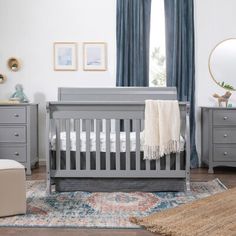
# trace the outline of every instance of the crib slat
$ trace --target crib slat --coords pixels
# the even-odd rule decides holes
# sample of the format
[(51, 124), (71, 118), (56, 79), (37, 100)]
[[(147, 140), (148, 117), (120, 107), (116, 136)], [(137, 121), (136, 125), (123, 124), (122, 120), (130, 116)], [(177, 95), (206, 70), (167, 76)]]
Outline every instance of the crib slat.
[(95, 120), (93, 118), (91, 121), (91, 132), (95, 133), (95, 128), (96, 124), (95, 126)]
[(140, 170), (140, 120), (135, 120), (134, 124), (135, 122), (136, 141), (136, 170)]
[(156, 171), (160, 171), (160, 159), (157, 159), (156, 162)]
[(170, 170), (170, 155), (166, 155), (165, 157), (166, 161), (166, 170)]
[(110, 166), (111, 168), (110, 163), (110, 120), (108, 119), (106, 119), (106, 170), (110, 170)]
[(76, 140), (76, 170), (80, 170), (80, 120), (75, 120), (75, 124)]
[(176, 163), (175, 170), (180, 170), (180, 153), (178, 151), (175, 155), (176, 161), (175, 165)]
[(130, 120), (126, 119), (125, 120), (125, 125), (126, 141), (126, 170), (130, 170)]
[(146, 165), (146, 170), (150, 170), (150, 162), (152, 161), (148, 160), (147, 160), (145, 161)]
[[(146, 160), (145, 163), (145, 168), (146, 170), (150, 170), (151, 166), (151, 162), (150, 164), (151, 160)], [(143, 131), (144, 127), (144, 120), (141, 120), (141, 128)]]
[(66, 170), (70, 170), (70, 145), (71, 141), (70, 140), (70, 120), (67, 119), (66, 122)]
[(100, 125), (101, 121), (97, 119), (96, 122), (96, 170), (100, 170)]
[(60, 120), (56, 120), (55, 124), (56, 122), (56, 170), (60, 170), (60, 168), (61, 170), (60, 165), (61, 167), (60, 162), (61, 157), (60, 152), (61, 149), (60, 144), (60, 136), (61, 128), (61, 124)]
[(85, 124), (86, 126), (86, 170), (90, 170), (90, 136), (91, 124), (91, 120), (87, 119), (86, 120)]
[(120, 120), (118, 119), (115, 120), (116, 137), (116, 150), (115, 148), (116, 152), (116, 170), (120, 170)]
[(141, 120), (141, 131), (145, 130), (144, 129), (144, 120)]

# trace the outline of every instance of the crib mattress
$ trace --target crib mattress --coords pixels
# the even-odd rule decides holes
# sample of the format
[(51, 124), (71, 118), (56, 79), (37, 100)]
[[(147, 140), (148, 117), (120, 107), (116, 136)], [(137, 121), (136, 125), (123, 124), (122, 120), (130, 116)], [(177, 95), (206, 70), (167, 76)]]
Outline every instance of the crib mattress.
[[(130, 151), (135, 153), (136, 149), (136, 132), (130, 132)], [(100, 151), (102, 152), (106, 152), (106, 133), (104, 132), (100, 132)], [(126, 133), (124, 132), (120, 132), (120, 152), (125, 152), (126, 150)], [(86, 152), (86, 132), (81, 132), (80, 135), (80, 151), (82, 152)], [(111, 132), (110, 135), (110, 152), (116, 152), (116, 133)], [(71, 133), (70, 131), (70, 150), (72, 151), (76, 151), (76, 132), (72, 131)], [(91, 131), (90, 136), (90, 150), (91, 152), (96, 151), (96, 133)], [(66, 132), (60, 132), (60, 150), (66, 151)], [(144, 132), (140, 132), (140, 151), (143, 151), (144, 143)], [(53, 135), (51, 139), (51, 148), (52, 150), (56, 150), (56, 135)], [(185, 142), (184, 138), (180, 135), (180, 151), (184, 151)]]

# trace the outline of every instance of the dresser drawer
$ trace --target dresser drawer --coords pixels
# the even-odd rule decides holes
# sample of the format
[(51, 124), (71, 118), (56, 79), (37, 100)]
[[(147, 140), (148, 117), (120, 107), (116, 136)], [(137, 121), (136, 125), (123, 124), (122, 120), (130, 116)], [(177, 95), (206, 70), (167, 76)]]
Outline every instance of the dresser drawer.
[(26, 142), (26, 127), (24, 126), (0, 126), (0, 143), (12, 143), (10, 142), (18, 143), (22, 143)]
[(236, 143), (236, 128), (214, 128), (213, 131), (213, 143)]
[(11, 123), (9, 124), (16, 123), (26, 123), (26, 108), (24, 107), (0, 107), (0, 123), (5, 123), (3, 124)]
[(224, 146), (214, 145), (213, 158), (214, 161), (225, 162), (236, 162), (236, 145), (231, 145)]
[(213, 111), (213, 125), (236, 125), (236, 114), (235, 110), (230, 111), (228, 110), (215, 110), (217, 111)]
[(15, 160), (21, 162), (26, 162), (26, 146), (20, 146), (16, 147), (8, 146), (0, 146), (0, 159), (10, 159)]

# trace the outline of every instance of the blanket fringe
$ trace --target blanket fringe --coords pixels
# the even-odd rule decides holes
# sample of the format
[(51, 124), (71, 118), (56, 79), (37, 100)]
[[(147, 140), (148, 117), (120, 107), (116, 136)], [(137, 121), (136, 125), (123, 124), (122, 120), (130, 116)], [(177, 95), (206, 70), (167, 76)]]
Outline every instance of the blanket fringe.
[(154, 146), (144, 145), (144, 159), (149, 160), (151, 160), (160, 159), (162, 156), (167, 155), (171, 153), (175, 153), (180, 152), (180, 141), (178, 140), (170, 140), (168, 143), (160, 148), (160, 146)]

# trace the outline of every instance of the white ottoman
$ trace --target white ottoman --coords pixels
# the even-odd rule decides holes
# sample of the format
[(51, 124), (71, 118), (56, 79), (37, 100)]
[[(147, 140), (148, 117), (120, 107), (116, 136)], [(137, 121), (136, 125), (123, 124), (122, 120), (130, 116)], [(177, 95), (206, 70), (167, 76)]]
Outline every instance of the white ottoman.
[(25, 167), (21, 164), (14, 160), (0, 159), (0, 217), (26, 213), (26, 196), (25, 175)]

